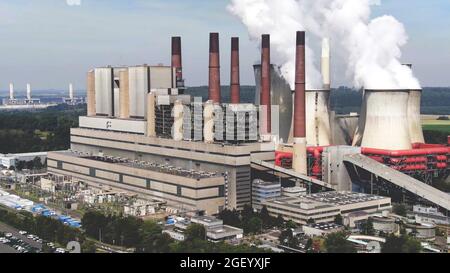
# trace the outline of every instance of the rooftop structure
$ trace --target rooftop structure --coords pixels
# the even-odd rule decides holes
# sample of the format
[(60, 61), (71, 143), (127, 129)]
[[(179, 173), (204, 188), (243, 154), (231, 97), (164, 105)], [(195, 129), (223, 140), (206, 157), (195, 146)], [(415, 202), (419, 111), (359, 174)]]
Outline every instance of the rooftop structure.
[(252, 205), (253, 209), (259, 210), (262, 209), (262, 202), (265, 200), (276, 198), (281, 196), (281, 183), (277, 182), (268, 182), (261, 180), (258, 179), (253, 181), (252, 186)]

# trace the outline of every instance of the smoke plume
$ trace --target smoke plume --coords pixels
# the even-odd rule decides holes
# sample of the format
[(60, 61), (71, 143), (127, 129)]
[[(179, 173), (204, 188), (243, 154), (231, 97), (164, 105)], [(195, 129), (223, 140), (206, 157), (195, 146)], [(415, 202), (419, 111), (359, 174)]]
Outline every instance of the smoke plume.
[[(331, 48), (341, 56), (347, 65), (347, 75), (352, 80), (354, 87), (370, 89), (416, 89), (421, 88), (419, 82), (414, 76), (411, 69), (400, 62), (401, 54), (401, 47), (406, 44), (408, 37), (402, 23), (391, 16), (383, 16), (371, 19), (371, 6), (381, 4), (376, 0), (236, 0), (232, 0), (228, 8), (230, 12), (240, 18), (247, 28), (251, 39), (259, 39), (261, 34), (267, 33), (271, 35), (272, 48), (274, 62), (280, 65), (283, 75), (290, 84), (294, 86), (295, 60), (295, 31), (300, 30), (306, 31), (308, 37), (323, 38), (330, 38)], [(307, 45), (306, 50), (307, 88), (318, 88), (322, 87), (320, 72), (315, 66), (316, 60), (313, 50)]]

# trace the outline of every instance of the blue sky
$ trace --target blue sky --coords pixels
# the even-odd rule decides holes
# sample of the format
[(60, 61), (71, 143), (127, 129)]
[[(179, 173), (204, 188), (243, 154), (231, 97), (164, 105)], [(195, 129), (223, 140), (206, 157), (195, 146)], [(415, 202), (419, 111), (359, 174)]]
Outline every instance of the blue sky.
[[(241, 80), (243, 84), (254, 84), (252, 65), (260, 57), (256, 44), (249, 40), (246, 28), (226, 10), (228, 0), (81, 0), (81, 5), (69, 5), (65, 2), (78, 0), (1, 0), (0, 5), (0, 36), (3, 40), (0, 44), (0, 90), (6, 90), (9, 82), (14, 82), (18, 90), (24, 89), (27, 82), (31, 83), (34, 89), (66, 89), (69, 82), (73, 82), (77, 90), (85, 88), (85, 72), (94, 66), (113, 65), (158, 64), (159, 63), (170, 64), (170, 37), (174, 35), (182, 35), (184, 74), (188, 85), (193, 86), (207, 83), (208, 58), (208, 33), (212, 31), (221, 33), (222, 84), (227, 84), (229, 80), (229, 66), (230, 36), (239, 36), (241, 41)], [(382, 5), (373, 9), (374, 15), (392, 14), (405, 25), (410, 39), (408, 44), (404, 47), (402, 61), (413, 63), (415, 72), (423, 86), (450, 86), (450, 0), (435, 0), (431, 1), (415, 0), (381, 0)], [(345, 70), (344, 64), (334, 64), (336, 70)], [(335, 79), (335, 85), (348, 84), (344, 81)]]

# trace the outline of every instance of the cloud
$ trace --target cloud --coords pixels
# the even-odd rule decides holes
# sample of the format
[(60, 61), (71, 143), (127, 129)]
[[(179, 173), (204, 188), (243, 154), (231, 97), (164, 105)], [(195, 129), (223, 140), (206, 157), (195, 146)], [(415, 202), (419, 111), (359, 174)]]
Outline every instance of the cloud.
[(81, 4), (81, 0), (66, 0), (67, 5), (72, 6), (80, 6)]

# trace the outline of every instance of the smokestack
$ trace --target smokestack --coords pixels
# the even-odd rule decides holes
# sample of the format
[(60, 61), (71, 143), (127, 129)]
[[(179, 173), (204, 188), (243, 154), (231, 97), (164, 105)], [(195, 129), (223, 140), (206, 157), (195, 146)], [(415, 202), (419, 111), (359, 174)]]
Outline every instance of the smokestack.
[(27, 84), (27, 98), (30, 102), (31, 98), (31, 85), (29, 84)]
[(293, 150), (294, 148), (293, 165), (293, 169), (297, 172), (304, 174), (307, 174), (306, 142), (306, 124), (305, 83), (306, 79), (305, 56), (305, 31), (298, 31), (296, 35), (296, 51), (295, 86), (294, 111), (294, 134), (293, 132), (294, 141)]
[(10, 100), (14, 100), (14, 86), (12, 82), (11, 84), (10, 82), (9, 87)]
[(270, 94), (271, 82), (271, 72), (270, 49), (270, 35), (265, 34), (262, 35), (261, 54), (261, 83), (260, 106), (265, 107), (265, 112), (262, 121), (262, 135), (269, 134), (271, 133), (271, 98)]
[(235, 37), (231, 38), (231, 78), (230, 82), (231, 86), (231, 103), (236, 104), (240, 103), (240, 80), (239, 59), (239, 39), (238, 37)]
[(119, 117), (123, 119), (127, 119), (130, 118), (130, 107), (129, 86), (129, 73), (128, 68), (127, 70), (121, 71), (120, 70), (119, 77), (120, 86), (119, 95), (119, 100), (120, 104), (119, 111)]
[(92, 70), (87, 73), (87, 116), (96, 116), (96, 104), (95, 85), (95, 72), (96, 71)]
[(219, 43), (219, 33), (210, 33), (210, 37), (209, 60), (209, 99), (216, 103), (221, 103), (220, 77), (220, 66)]
[(71, 82), (69, 85), (69, 97), (72, 101), (74, 97), (73, 85)]
[(323, 87), (325, 90), (329, 90), (331, 86), (330, 77), (330, 52), (329, 39), (327, 38), (323, 38), (322, 43), (322, 50), (321, 67), (323, 83)]
[(182, 58), (181, 41), (181, 37), (176, 36), (178, 37), (172, 37), (172, 53), (171, 64), (173, 69), (175, 69), (176, 81), (176, 87), (183, 87), (181, 86), (182, 84), (181, 83), (183, 79), (182, 70)]

